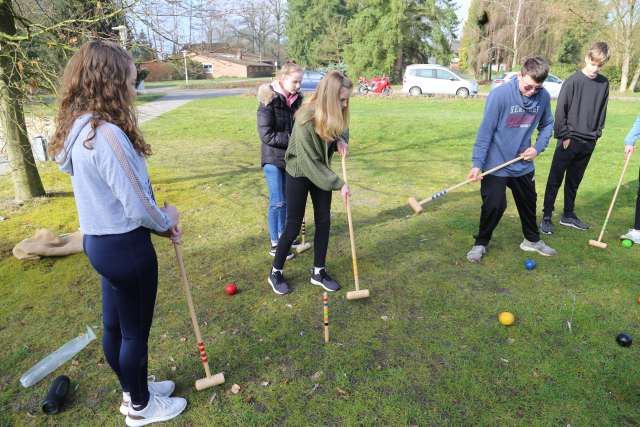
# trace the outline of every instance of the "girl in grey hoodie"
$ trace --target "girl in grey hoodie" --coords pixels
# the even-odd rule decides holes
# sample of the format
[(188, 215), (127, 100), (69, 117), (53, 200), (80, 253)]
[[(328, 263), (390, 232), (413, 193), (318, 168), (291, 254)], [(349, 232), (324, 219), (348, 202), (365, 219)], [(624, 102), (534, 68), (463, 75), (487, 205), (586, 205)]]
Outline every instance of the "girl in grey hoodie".
[(157, 207), (145, 164), (145, 156), (152, 153), (137, 127), (134, 107), (136, 68), (130, 55), (116, 44), (103, 41), (91, 41), (82, 46), (67, 65), (63, 79), (56, 131), (49, 149), (63, 171), (71, 176), (85, 252), (91, 264), (101, 276), (103, 319), (104, 326), (103, 345), (106, 360), (117, 376), (123, 390), (123, 399), (119, 409), (128, 426), (140, 426), (170, 419), (180, 414), (186, 406), (186, 399), (171, 396), (175, 387), (172, 381), (155, 382), (147, 377), (148, 338), (153, 316), (158, 280), (157, 258), (150, 236), (150, 231), (178, 242), (181, 234), (178, 226), (179, 214), (174, 206)]

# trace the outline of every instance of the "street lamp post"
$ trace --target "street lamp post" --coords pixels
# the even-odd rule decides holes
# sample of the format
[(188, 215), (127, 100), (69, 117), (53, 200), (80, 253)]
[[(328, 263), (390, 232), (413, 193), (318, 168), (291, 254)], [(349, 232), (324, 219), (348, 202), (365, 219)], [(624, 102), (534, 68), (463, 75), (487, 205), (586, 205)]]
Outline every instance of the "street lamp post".
[(124, 49), (126, 49), (127, 33), (127, 28), (123, 25), (118, 25), (120, 26), (112, 27), (112, 30), (117, 31), (119, 32), (121, 44)]
[(188, 79), (188, 75), (187, 62), (186, 55), (188, 51), (185, 49), (181, 51), (183, 55), (184, 62), (185, 78), (186, 85), (187, 87), (189, 83)]

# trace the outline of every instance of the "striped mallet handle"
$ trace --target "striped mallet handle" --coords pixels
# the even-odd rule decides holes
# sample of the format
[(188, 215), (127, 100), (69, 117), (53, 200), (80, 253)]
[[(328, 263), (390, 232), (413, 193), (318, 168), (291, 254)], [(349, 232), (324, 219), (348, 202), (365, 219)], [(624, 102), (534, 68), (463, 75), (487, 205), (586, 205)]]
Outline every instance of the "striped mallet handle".
[(304, 217), (303, 218), (302, 224), (301, 228), (302, 240), (301, 242), (304, 247), (305, 242), (306, 226), (306, 221)]
[[(430, 197), (418, 202), (421, 205), (435, 200), (458, 188), (467, 184), (474, 181), (473, 179), (468, 179), (466, 180), (446, 189), (441, 191), (434, 194)], [(479, 175), (479, 177), (483, 177), (496, 171), (512, 164), (525, 158), (522, 155), (509, 161), (499, 165), (491, 169), (486, 171)]]
[(179, 244), (174, 242), (174, 246), (179, 265), (181, 278), (186, 297), (192, 323), (196, 339), (198, 349), (203, 366), (207, 377), (211, 377), (211, 374), (205, 349), (195, 312), (194, 306), (189, 284), (187, 279), (182, 256)]
[(323, 292), (323, 315), (324, 333), (324, 337), (325, 343), (329, 343), (329, 322), (328, 301), (328, 296), (327, 292)]

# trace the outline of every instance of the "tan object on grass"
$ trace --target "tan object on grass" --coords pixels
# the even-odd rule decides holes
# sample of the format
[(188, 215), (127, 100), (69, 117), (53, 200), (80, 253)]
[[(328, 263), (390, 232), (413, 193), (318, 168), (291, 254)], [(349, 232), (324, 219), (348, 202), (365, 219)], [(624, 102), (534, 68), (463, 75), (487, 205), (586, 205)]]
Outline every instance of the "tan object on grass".
[(73, 233), (56, 236), (51, 230), (45, 229), (41, 229), (36, 232), (34, 236), (23, 240), (13, 248), (13, 255), (17, 258), (23, 260), (36, 260), (43, 256), (65, 256), (83, 251), (82, 234), (79, 230)]

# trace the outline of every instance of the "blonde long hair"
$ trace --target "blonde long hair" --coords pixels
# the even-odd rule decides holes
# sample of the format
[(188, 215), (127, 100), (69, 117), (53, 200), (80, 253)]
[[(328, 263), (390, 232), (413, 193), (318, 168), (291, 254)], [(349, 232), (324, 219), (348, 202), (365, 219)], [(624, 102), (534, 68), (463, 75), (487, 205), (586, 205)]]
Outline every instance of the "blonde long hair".
[(123, 130), (138, 153), (145, 156), (151, 154), (151, 148), (145, 141), (138, 128), (134, 105), (134, 99), (128, 80), (132, 58), (123, 48), (114, 43), (101, 40), (95, 40), (86, 43), (72, 56), (65, 69), (61, 84), (55, 134), (49, 146), (49, 153), (53, 156), (63, 150), (65, 140), (75, 120), (85, 113), (92, 113), (91, 123), (92, 131), (83, 145), (91, 150), (97, 127), (103, 122), (112, 123)]
[(343, 108), (340, 98), (340, 91), (344, 88), (351, 90), (353, 89), (353, 84), (351, 80), (338, 71), (331, 71), (322, 78), (316, 91), (307, 102), (296, 114), (296, 118), (305, 116), (307, 121), (312, 119), (316, 133), (326, 142), (330, 142), (341, 136), (348, 127), (349, 117), (349, 105), (347, 100), (347, 106)]

